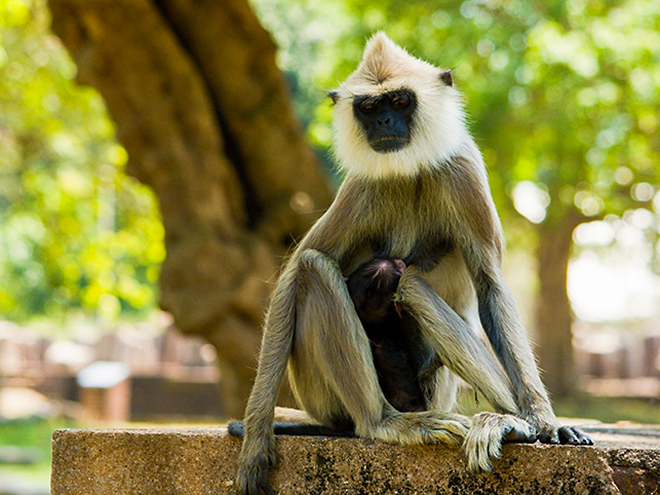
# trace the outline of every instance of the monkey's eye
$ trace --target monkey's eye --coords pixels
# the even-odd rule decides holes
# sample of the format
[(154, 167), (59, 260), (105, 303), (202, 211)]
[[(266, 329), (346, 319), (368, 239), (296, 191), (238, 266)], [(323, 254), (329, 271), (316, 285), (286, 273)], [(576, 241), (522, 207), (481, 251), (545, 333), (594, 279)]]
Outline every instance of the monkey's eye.
[(376, 101), (372, 100), (367, 100), (359, 104), (359, 109), (364, 113), (372, 113), (376, 110), (377, 106), (377, 105)]
[(392, 105), (398, 108), (402, 109), (406, 107), (410, 104), (410, 98), (408, 95), (404, 94), (400, 94), (393, 97), (391, 101)]

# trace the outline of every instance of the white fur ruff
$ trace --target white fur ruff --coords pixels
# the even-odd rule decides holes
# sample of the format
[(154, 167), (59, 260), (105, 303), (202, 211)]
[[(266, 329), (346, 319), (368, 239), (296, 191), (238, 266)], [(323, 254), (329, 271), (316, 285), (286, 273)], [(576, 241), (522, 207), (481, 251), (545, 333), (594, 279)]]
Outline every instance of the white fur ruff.
[[(466, 128), (463, 108), (460, 96), (456, 89), (443, 83), (440, 78), (442, 70), (412, 56), (395, 44), (384, 34), (378, 33), (368, 43), (360, 67), (340, 86), (334, 114), (334, 150), (340, 167), (348, 173), (374, 179), (395, 176), (412, 176), (427, 168), (437, 167), (455, 155), (470, 138)], [(377, 95), (404, 88), (412, 89), (417, 98), (417, 105), (410, 142), (407, 146), (396, 152), (380, 153), (373, 150), (353, 112), (353, 97), (360, 95)]]

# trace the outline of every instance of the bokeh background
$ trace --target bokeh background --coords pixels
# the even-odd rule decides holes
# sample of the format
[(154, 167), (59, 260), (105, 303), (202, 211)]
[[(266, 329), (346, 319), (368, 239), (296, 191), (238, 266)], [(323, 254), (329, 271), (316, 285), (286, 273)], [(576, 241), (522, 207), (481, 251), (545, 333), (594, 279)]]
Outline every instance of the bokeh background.
[[(381, 29), (415, 55), (452, 71), (465, 100), (471, 128), (488, 164), (491, 185), (508, 240), (507, 270), (558, 414), (604, 421), (660, 422), (660, 120), (660, 3), (654, 0), (479, 0), (455, 1), (287, 0), (165, 1), (0, 0), (0, 494), (48, 494), (49, 445), (52, 428), (131, 423), (219, 423), (241, 415), (254, 373), (263, 311), (283, 256), (327, 206), (341, 179), (332, 166), (331, 106), (325, 95), (355, 68), (367, 37)], [(280, 403), (293, 404), (285, 385)], [(474, 397), (468, 394), (465, 411), (475, 409)]]

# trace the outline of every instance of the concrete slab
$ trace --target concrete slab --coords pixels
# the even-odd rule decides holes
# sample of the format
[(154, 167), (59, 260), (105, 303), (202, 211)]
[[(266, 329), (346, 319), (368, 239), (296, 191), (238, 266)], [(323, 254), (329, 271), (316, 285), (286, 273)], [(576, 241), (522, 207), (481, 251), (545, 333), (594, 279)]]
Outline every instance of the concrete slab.
[[(534, 445), (505, 445), (500, 459), (495, 461), (493, 473), (474, 474), (468, 471), (460, 449), (441, 446), (395, 446), (376, 441), (348, 438), (302, 437), (278, 437), (278, 448), (282, 459), (280, 467), (272, 473), (273, 486), (282, 494), (453, 494), (617, 494), (660, 494), (660, 427), (621, 427), (602, 425), (591, 429), (596, 447), (582, 447)], [(231, 493), (241, 441), (228, 436), (225, 428), (160, 429), (56, 430), (53, 436), (52, 495), (202, 495)]]

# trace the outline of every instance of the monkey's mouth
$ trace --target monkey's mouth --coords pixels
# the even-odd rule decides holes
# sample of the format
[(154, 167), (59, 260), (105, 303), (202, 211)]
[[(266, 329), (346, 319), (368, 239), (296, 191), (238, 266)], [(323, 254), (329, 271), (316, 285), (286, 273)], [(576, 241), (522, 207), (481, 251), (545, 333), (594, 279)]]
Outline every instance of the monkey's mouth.
[(374, 151), (381, 153), (385, 153), (394, 152), (399, 150), (403, 148), (407, 145), (409, 141), (406, 136), (385, 136), (374, 139), (370, 141), (370, 145)]

